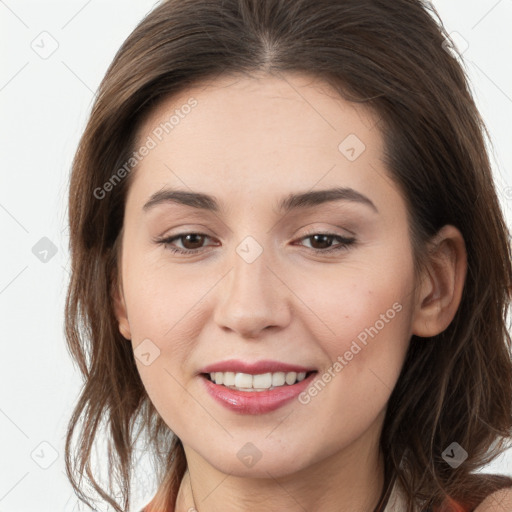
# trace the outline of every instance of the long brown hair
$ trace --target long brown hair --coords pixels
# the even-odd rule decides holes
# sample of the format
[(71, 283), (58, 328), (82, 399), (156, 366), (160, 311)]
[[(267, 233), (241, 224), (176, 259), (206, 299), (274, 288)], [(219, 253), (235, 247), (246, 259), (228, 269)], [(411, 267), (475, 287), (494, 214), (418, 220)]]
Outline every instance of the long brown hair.
[[(140, 121), (164, 99), (193, 85), (226, 73), (270, 73), (303, 72), (320, 78), (337, 89), (343, 98), (369, 106), (379, 117), (378, 128), (384, 136), (386, 165), (407, 203), (416, 261), (421, 265), (427, 241), (443, 226), (450, 223), (460, 230), (466, 242), (468, 269), (462, 300), (454, 320), (444, 332), (428, 340), (412, 337), (403, 369), (391, 396), (381, 436), (387, 483), (397, 476), (407, 493), (409, 511), (415, 506), (437, 506), (448, 497), (472, 507), (504, 483), (491, 479), (483, 483), (472, 472), (493, 460), (505, 447), (511, 436), (512, 363), (511, 342), (506, 325), (512, 270), (508, 231), (499, 206), (485, 143), (489, 137), (473, 100), (461, 60), (431, 3), (415, 0), (167, 0), (147, 15), (129, 36), (116, 55), (103, 80), (73, 163), (69, 200), (71, 275), (66, 304), (66, 333), (69, 349), (84, 378), (84, 386), (68, 426), (65, 451), (67, 474), (79, 497), (90, 504), (81, 477), (118, 512), (128, 509), (134, 443), (143, 434), (154, 457), (156, 475), (170, 502), (174, 499), (187, 465), (182, 446), (151, 404), (137, 370), (131, 345), (120, 335), (113, 309), (112, 291), (117, 281), (119, 247), (126, 193), (134, 173), (117, 171), (131, 158)], [(101, 431), (108, 437), (109, 488), (103, 488), (94, 475), (91, 450)], [(456, 470), (448, 465), (441, 454), (454, 440), (469, 454)], [(121, 489), (122, 504), (113, 496), (113, 483)], [(74, 448), (73, 434), (79, 434)]]

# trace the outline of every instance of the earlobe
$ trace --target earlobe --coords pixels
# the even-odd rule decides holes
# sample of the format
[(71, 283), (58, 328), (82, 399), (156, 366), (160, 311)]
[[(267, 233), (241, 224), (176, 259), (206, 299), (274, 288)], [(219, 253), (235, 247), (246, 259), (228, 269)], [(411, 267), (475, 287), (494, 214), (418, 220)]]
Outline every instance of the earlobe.
[(131, 332), (128, 320), (127, 310), (123, 292), (122, 285), (115, 285), (113, 291), (113, 296), (114, 310), (116, 318), (118, 322), (119, 330), (122, 336), (128, 340), (131, 340)]
[(415, 313), (412, 328), (412, 333), (421, 337), (430, 337), (441, 333), (449, 326), (457, 311), (461, 301), (467, 269), (467, 255), (464, 240), (459, 230), (453, 226), (447, 224), (437, 234), (431, 242), (426, 267), (420, 283), (415, 306)]

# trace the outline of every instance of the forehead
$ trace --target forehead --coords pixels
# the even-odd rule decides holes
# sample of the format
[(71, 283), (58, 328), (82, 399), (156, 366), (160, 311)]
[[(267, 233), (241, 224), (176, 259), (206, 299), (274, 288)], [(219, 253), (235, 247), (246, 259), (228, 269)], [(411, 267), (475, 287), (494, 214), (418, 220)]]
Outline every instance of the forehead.
[[(350, 125), (363, 137), (367, 131), (372, 131), (376, 124), (377, 116), (370, 108), (361, 103), (348, 102), (330, 85), (319, 78), (302, 73), (294, 72), (276, 76), (261, 73), (249, 76), (238, 74), (228, 74), (202, 82), (162, 99), (146, 116), (137, 133), (139, 143), (144, 136), (162, 124), (168, 123), (173, 113), (175, 118), (172, 122), (172, 133), (181, 132), (194, 125), (194, 119), (183, 122), (188, 117), (196, 118), (200, 117), (202, 125), (209, 128), (209, 123), (214, 122), (217, 128), (216, 132), (223, 133), (244, 128), (241, 134), (267, 128), (275, 133), (278, 129), (289, 130), (292, 135), (301, 131), (314, 141), (316, 132), (323, 136), (326, 128), (336, 133)], [(192, 98), (196, 104), (192, 110), (188, 106)], [(296, 123), (298, 115), (302, 122)], [(324, 130), (316, 130), (320, 125)]]
[(375, 186), (375, 173), (382, 174), (382, 137), (377, 125), (377, 117), (367, 106), (346, 101), (326, 83), (314, 77), (298, 73), (275, 76), (253, 76), (228, 75), (190, 87), (161, 101), (146, 117), (138, 130), (136, 148), (141, 147), (151, 139), (152, 150), (137, 165), (133, 184), (143, 188), (146, 196), (156, 189), (170, 184), (197, 190), (218, 190), (223, 187), (236, 188), (241, 192), (255, 191), (250, 200), (255, 200), (257, 191), (281, 190), (314, 188), (317, 182), (321, 188), (340, 185), (370, 189)]

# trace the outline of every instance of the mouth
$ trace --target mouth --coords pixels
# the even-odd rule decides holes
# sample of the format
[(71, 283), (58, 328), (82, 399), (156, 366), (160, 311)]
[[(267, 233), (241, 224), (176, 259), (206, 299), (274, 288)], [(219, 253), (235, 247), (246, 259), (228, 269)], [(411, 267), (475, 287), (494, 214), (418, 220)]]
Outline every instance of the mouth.
[(245, 415), (259, 415), (269, 413), (291, 403), (311, 384), (318, 372), (317, 370), (304, 371), (303, 367), (296, 367), (299, 371), (277, 371), (262, 373), (246, 373), (229, 371), (201, 372), (198, 376), (204, 384), (205, 391), (217, 402), (232, 412)]
[(312, 375), (318, 373), (316, 370), (297, 372), (293, 371), (283, 372), (270, 372), (255, 374), (228, 371), (224, 372), (218, 372), (200, 373), (201, 377), (215, 384), (232, 390), (244, 392), (263, 392), (281, 388), (286, 388), (294, 385), (307, 379)]

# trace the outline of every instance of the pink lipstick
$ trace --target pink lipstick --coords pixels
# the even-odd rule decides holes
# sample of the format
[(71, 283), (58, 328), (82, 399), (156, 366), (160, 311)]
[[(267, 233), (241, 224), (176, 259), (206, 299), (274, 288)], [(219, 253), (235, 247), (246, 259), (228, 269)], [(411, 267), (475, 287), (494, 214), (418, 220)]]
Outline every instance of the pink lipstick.
[(317, 372), (314, 368), (267, 360), (252, 363), (234, 360), (228, 360), (203, 367), (200, 371), (200, 376), (208, 393), (219, 403), (230, 410), (242, 414), (263, 414), (276, 410), (295, 398), (305, 389), (309, 386)]

